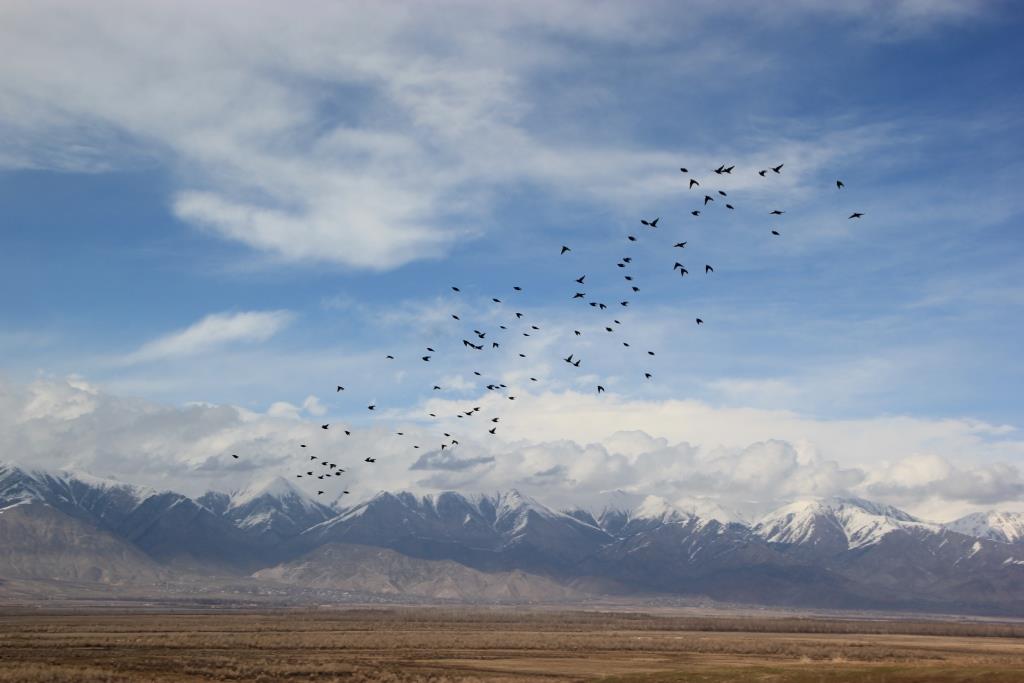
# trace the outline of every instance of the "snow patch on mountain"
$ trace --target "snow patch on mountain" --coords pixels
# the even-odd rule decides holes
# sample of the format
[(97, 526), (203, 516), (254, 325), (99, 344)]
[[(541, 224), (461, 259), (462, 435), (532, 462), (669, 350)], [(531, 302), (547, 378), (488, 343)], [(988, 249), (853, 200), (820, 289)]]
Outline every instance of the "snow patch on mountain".
[(761, 519), (755, 527), (755, 532), (771, 543), (816, 545), (830, 534), (840, 534), (845, 537), (847, 548), (853, 550), (876, 544), (889, 534), (896, 531), (923, 530), (938, 533), (943, 528), (939, 525), (924, 522), (897, 508), (856, 498), (801, 499), (774, 510)]
[(970, 536), (1005, 543), (1024, 543), (1024, 513), (1014, 512), (988, 511), (970, 514), (944, 525), (949, 530)]

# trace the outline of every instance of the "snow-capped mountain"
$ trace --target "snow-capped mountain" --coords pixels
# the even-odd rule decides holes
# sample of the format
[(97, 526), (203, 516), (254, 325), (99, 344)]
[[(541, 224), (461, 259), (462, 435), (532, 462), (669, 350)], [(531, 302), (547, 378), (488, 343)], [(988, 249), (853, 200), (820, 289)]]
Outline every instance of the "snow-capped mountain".
[(987, 511), (970, 514), (945, 525), (947, 529), (966, 535), (1005, 543), (1024, 544), (1024, 513), (1014, 512)]
[(74, 519), (83, 521), (130, 543), (157, 561), (176, 566), (202, 569), (216, 567), (226, 568), (254, 561), (254, 549), (231, 523), (184, 495), (170, 491), (161, 491), (71, 471), (26, 470), (10, 466), (0, 466), (0, 507), (22, 502), (42, 503)]
[(612, 495), (598, 515), (586, 510), (560, 512), (519, 491), (470, 496), (449, 492), (427, 495), (382, 492), (352, 507), (336, 510), (321, 505), (281, 478), (261, 481), (233, 493), (209, 493), (198, 499), (71, 472), (38, 472), (0, 465), (0, 578), (16, 576), (62, 581), (151, 581), (186, 570), (194, 576), (246, 575), (275, 566), (290, 576), (308, 566), (336, 582), (332, 562), (342, 561), (357, 575), (367, 577), (354, 545), (382, 548), (417, 562), (386, 555), (397, 585), (451, 586), (439, 568), (457, 563), (474, 571), (461, 573), (487, 587), (494, 583), (478, 573), (529, 576), (530, 585), (590, 586), (625, 594), (673, 593), (752, 603), (859, 608), (928, 609), (1024, 613), (1024, 552), (1019, 544), (1021, 515), (990, 514), (970, 516), (946, 526), (925, 522), (898, 509), (855, 498), (801, 500), (777, 509), (752, 526), (735, 521), (707, 501), (687, 502), (632, 494)]
[(695, 519), (701, 525), (714, 521), (723, 524), (746, 524), (744, 517), (737, 512), (728, 510), (711, 499), (703, 498), (686, 498), (671, 502), (661, 496), (645, 496), (617, 490), (608, 492), (602, 500), (603, 506), (597, 516), (585, 510), (574, 510), (568, 513), (582, 520), (591, 520), (598, 526), (612, 534), (618, 534), (626, 529), (636, 530), (661, 524), (685, 524)]
[(764, 516), (754, 527), (754, 532), (770, 543), (779, 544), (810, 546), (825, 550), (853, 550), (875, 544), (890, 533), (912, 530), (938, 533), (942, 526), (922, 521), (897, 508), (856, 498), (801, 499), (781, 507)]
[(277, 476), (268, 479), (255, 482), (247, 487), (231, 494), (207, 493), (199, 501), (230, 520), (234, 526), (249, 534), (270, 542), (279, 542), (298, 535), (303, 531), (337, 515), (334, 510), (315, 501), (300, 489), (281, 477)]

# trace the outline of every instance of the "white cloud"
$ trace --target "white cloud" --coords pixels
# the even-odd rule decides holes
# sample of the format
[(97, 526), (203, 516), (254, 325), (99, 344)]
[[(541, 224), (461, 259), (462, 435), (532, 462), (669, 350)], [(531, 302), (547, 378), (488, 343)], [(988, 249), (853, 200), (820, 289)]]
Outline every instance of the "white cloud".
[[(307, 454), (330, 455), (349, 469), (343, 484), (361, 498), (382, 489), (489, 491), (518, 487), (556, 505), (601, 505), (612, 489), (676, 500), (709, 499), (751, 515), (797, 497), (854, 494), (903, 506), (912, 512), (944, 521), (970, 510), (992, 507), (1020, 509), (1024, 478), (1018, 466), (1024, 442), (1003, 427), (969, 421), (881, 418), (847, 422), (818, 420), (779, 411), (715, 408), (695, 402), (652, 403), (563, 393), (539, 395), (499, 404), (492, 395), (465, 401), (482, 409), (475, 417), (428, 423), (398, 414), (379, 416), (375, 422), (352, 424), (343, 415), (304, 420), (302, 407), (281, 402), (261, 414), (229, 406), (190, 405), (179, 408), (112, 396), (81, 381), (38, 380), (26, 386), (0, 380), (0, 449), (3, 459), (30, 466), (83, 468), (94, 473), (197, 494), (209, 488), (235, 488), (250, 478), (276, 472), (291, 477), (305, 465)], [(459, 437), (458, 448), (439, 451), (443, 430)], [(494, 414), (501, 415), (497, 437), (486, 434)], [(450, 415), (457, 404), (434, 403)], [(379, 458), (372, 466), (361, 463), (368, 454)], [(318, 423), (330, 421), (330, 431), (321, 430)]]
[(123, 364), (143, 363), (198, 354), (235, 343), (244, 342), (248, 343), (265, 341), (286, 327), (294, 317), (289, 311), (276, 311), (227, 313), (211, 314), (190, 326), (143, 344), (140, 348), (122, 359)]
[[(0, 165), (85, 171), (158, 164), (179, 172), (171, 208), (180, 219), (218, 235), (287, 260), (322, 261), (375, 270), (442, 254), (457, 237), (479, 233), (497, 189), (523, 183), (632, 208), (638, 199), (670, 196), (679, 186), (666, 171), (683, 152), (695, 165), (713, 162), (697, 150), (651, 150), (587, 125), (594, 106), (615, 99), (598, 84), (562, 104), (571, 107), (557, 122), (544, 114), (545, 97), (537, 82), (566, 75), (590, 63), (586, 49), (630, 47), (632, 59), (647, 59), (651, 68), (686, 63), (687, 72), (670, 74), (676, 80), (713, 71), (720, 82), (770, 63), (763, 54), (750, 55), (738, 40), (727, 49), (704, 33), (705, 20), (724, 12), (716, 3), (698, 3), (682, 12), (632, 3), (530, 2), (496, 5), (456, 2), (402, 7), (362, 2), (311, 2), (299, 8), (227, 1), (214, 4), (194, 2), (29, 2), (4, 5), (0, 33), (7, 57), (0, 68)], [(968, 13), (964, 3), (894, 3), (811, 3), (766, 9), (756, 2), (727, 11), (784, 23), (798, 16), (830, 15), (872, 26), (919, 28)], [(833, 158), (830, 151), (792, 144), (788, 156), (809, 171)], [(759, 161), (744, 150), (717, 150), (736, 153), (738, 164)]]

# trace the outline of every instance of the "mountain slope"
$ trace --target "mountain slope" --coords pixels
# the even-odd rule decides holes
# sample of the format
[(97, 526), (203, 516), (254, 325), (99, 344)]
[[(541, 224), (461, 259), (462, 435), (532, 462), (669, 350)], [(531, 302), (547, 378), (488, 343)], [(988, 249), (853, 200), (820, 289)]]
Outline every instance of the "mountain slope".
[(520, 602), (552, 601), (579, 598), (581, 594), (552, 580), (518, 571), (491, 573), (484, 573), (449, 560), (425, 560), (406, 556), (388, 549), (348, 544), (331, 543), (320, 547), (307, 555), (291, 562), (256, 572), (253, 578), (314, 588), (325, 588), (388, 595), (406, 595), (450, 600)]
[(24, 578), (107, 583), (154, 582), (166, 576), (167, 572), (133, 546), (83, 521), (68, 515), (45, 503), (37, 501), (26, 501), (0, 509), (0, 576), (7, 578)]

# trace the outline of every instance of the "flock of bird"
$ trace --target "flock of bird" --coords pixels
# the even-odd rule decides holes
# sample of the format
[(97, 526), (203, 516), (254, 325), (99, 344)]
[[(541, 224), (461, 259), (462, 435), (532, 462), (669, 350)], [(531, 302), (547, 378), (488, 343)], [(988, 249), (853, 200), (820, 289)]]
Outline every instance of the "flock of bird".
[[(525, 338), (541, 332), (539, 325), (524, 321), (525, 313), (517, 311), (500, 323), (496, 332), (483, 329), (485, 324), (471, 325), (454, 312), (449, 315), (455, 323), (466, 326), (461, 341), (461, 349), (470, 354), (477, 354), (485, 351), (502, 352), (502, 336), (515, 330)], [(308, 443), (298, 443), (298, 447), (303, 457), (295, 478), (324, 482), (315, 488), (318, 496), (325, 496), (328, 481), (339, 479), (343, 481), (347, 470), (331, 458), (313, 454)], [(625, 298), (612, 304), (589, 299), (587, 291), (579, 291), (586, 287), (587, 274), (566, 278), (577, 285), (571, 288), (570, 300), (583, 302), (600, 312), (618, 306), (624, 310), (641, 291), (631, 270), (633, 258), (625, 255), (615, 263), (625, 282)], [(503, 418), (499, 415), (488, 416), (481, 420), (472, 420), (482, 412), (482, 406), (468, 406), (453, 416), (468, 423), (484, 421), (481, 430), (495, 436)], [(689, 213), (699, 218), (707, 207), (717, 201), (727, 212), (735, 209), (726, 190), (715, 188), (712, 194), (704, 193), (700, 206)], [(439, 452), (456, 448), (461, 444), (457, 434), (438, 428), (440, 442), (434, 449)], [(481, 380), (481, 389), (501, 394), (509, 401), (517, 400), (505, 383)], [(687, 190), (703, 187), (699, 179), (692, 177), (687, 168), (683, 167), (678, 170), (688, 178)], [(582, 361), (575, 351), (560, 360), (574, 368), (581, 369)], [(756, 171), (758, 176), (766, 179), (769, 174), (782, 175), (784, 164)], [(648, 233), (659, 228), (660, 217), (639, 220)], [(420, 362), (429, 363), (438, 351), (432, 346), (423, 345), (424, 354), (419, 357)], [(717, 176), (731, 175), (736, 166), (723, 164), (711, 171)], [(620, 320), (613, 318), (602, 326), (607, 334), (622, 328)], [(671, 269), (685, 278), (690, 272), (682, 262), (675, 260)], [(573, 249), (567, 245), (561, 245), (558, 255), (571, 259)], [(776, 220), (787, 212), (773, 208), (767, 215)], [(452, 297), (462, 295), (461, 287), (452, 285), (449, 290)], [(686, 250), (688, 241), (672, 243), (672, 249)], [(710, 276), (716, 271), (711, 264), (704, 264), (704, 276)], [(626, 234), (627, 243), (636, 243), (642, 239), (638, 235)], [(643, 371), (644, 380), (649, 381), (655, 377), (649, 368)], [(366, 456), (362, 462), (371, 467), (376, 461), (376, 457)], [(520, 285), (512, 285), (512, 297), (524, 291)], [(863, 212), (853, 212), (848, 217), (851, 221), (865, 216)], [(770, 234), (775, 238), (782, 237), (778, 228), (769, 227)], [(337, 427), (328, 422), (319, 426), (323, 432)], [(346, 391), (345, 385), (337, 384), (334, 388), (335, 394)], [(431, 391), (444, 392), (442, 384), (434, 383)], [(506, 303), (500, 298), (492, 297), (491, 302), (497, 306)], [(394, 437), (404, 439), (412, 438), (400, 431), (394, 433)], [(606, 388), (598, 383), (595, 390), (597, 394), (605, 393)], [(444, 419), (433, 413), (427, 413), (429, 419), (439, 421)], [(836, 190), (846, 187), (842, 180), (835, 180)], [(341, 486), (339, 497), (350, 493), (347, 487)], [(585, 332), (575, 328), (572, 335), (579, 338)], [(374, 412), (378, 405), (370, 402), (365, 408)], [(701, 326), (706, 322), (700, 317), (695, 317), (695, 324)], [(656, 351), (646, 349), (646, 357), (655, 357)], [(395, 354), (386, 354), (385, 360), (396, 361)], [(420, 443), (410, 443), (411, 449), (420, 450)], [(482, 379), (483, 373), (474, 369), (473, 375)], [(352, 436), (352, 430), (341, 428), (346, 436)], [(529, 377), (529, 382), (538, 383), (539, 378)], [(628, 348), (631, 344), (623, 340), (622, 345)], [(238, 459), (239, 454), (232, 454), (231, 458)], [(518, 353), (519, 357), (526, 358), (526, 354)]]

